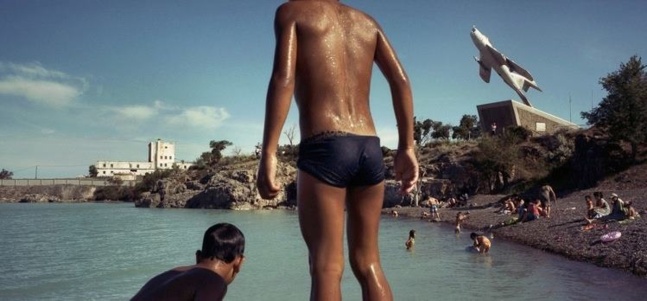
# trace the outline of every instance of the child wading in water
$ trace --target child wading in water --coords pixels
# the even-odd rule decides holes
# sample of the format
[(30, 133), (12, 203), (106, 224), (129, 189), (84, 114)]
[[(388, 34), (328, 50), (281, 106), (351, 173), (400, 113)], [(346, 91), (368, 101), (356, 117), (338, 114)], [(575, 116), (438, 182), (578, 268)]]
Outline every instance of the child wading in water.
[(478, 235), (477, 233), (471, 232), (470, 237), (473, 241), (473, 245), (476, 250), (477, 251), (481, 253), (488, 253), (491, 246), (491, 242), (490, 241), (487, 237), (483, 235)]
[(415, 244), (415, 230), (411, 229), (413, 230), (410, 230), (408, 239), (407, 240), (405, 243), (405, 246), (407, 250), (411, 250)]
[(461, 232), (461, 226), (463, 221), (469, 217), (469, 212), (465, 212), (465, 213), (459, 211), (456, 216), (455, 223), (455, 233), (457, 233), (457, 234)]

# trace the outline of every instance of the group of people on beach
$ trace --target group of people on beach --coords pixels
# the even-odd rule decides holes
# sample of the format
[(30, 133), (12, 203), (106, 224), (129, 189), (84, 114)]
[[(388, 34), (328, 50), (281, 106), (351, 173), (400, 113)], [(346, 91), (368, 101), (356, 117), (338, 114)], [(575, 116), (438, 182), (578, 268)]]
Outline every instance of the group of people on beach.
[(539, 218), (550, 218), (551, 209), (557, 201), (556, 195), (552, 187), (546, 184), (541, 186), (538, 193), (534, 197), (530, 196), (530, 201), (526, 201), (522, 196), (515, 194), (505, 199), (496, 213), (507, 214), (511, 215), (511, 218), (503, 222), (500, 226), (533, 221)]
[(587, 195), (584, 197), (586, 205), (586, 212), (585, 219), (588, 224), (592, 224), (598, 222), (602, 222), (627, 220), (632, 220), (640, 216), (631, 201), (627, 202), (623, 201), (616, 193), (611, 193), (610, 198), (612, 202), (611, 206), (605, 199), (602, 192), (596, 190), (591, 197), (591, 195)]

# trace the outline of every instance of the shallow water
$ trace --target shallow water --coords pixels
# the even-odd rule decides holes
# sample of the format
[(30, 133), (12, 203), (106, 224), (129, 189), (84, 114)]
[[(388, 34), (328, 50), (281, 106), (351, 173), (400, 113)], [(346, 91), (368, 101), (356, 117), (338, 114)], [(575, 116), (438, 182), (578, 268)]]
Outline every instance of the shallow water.
[[(278, 210), (245, 212), (213, 210), (149, 209), (134, 208), (132, 204), (116, 203), (92, 203), (88, 204), (0, 204), (0, 300), (127, 300), (152, 276), (175, 266), (193, 264), (195, 250), (200, 247), (203, 231), (216, 222), (230, 222), (240, 227), (247, 239), (246, 261), (239, 276), (229, 288), (226, 300), (307, 300), (309, 295), (309, 279), (307, 267), (307, 251), (302, 241), (295, 212)], [(395, 300), (591, 300), (639, 300), (644, 298), (646, 280), (617, 270), (600, 268), (522, 246), (495, 239), (489, 255), (476, 254), (465, 251), (470, 242), (467, 232), (456, 236), (448, 225), (388, 217), (382, 220), (380, 243), (384, 268), (393, 290)], [(348, 266), (342, 282), (344, 300), (361, 300), (361, 293)], [(416, 245), (414, 251), (405, 251), (404, 244), (410, 229), (417, 229)]]

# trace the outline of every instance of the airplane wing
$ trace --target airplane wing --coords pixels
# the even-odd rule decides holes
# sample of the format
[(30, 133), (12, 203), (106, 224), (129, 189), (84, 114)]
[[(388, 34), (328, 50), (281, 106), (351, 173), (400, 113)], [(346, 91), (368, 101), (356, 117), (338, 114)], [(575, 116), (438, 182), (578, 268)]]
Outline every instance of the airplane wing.
[(483, 81), (487, 83), (489, 83), (490, 80), (491, 68), (486, 66), (479, 58), (474, 57), (475, 61), (479, 64), (479, 74)]
[(491, 56), (495, 61), (494, 63), (501, 65), (505, 64), (507, 59), (503, 54), (496, 49), (490, 45), (486, 45), (485, 47)]
[(514, 72), (526, 78), (530, 81), (534, 81), (534, 79), (530, 73), (522, 67), (515, 63), (515, 62), (508, 58), (506, 58), (506, 62), (505, 63), (510, 69), (510, 71)]
[(481, 78), (482, 78), (484, 82), (489, 83), (490, 79), (491, 72), (491, 68), (488, 68), (484, 67), (484, 65), (479, 62), (479, 74)]

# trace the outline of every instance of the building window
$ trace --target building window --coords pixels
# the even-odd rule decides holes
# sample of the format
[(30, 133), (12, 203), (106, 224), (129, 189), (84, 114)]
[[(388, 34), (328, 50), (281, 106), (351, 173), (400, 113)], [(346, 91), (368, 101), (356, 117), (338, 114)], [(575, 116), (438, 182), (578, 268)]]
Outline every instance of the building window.
[(138, 163), (137, 166), (138, 169), (140, 167)]
[(110, 164), (110, 167), (113, 168), (113, 164)]
[(172, 159), (172, 156), (169, 156), (169, 159)]
[(101, 173), (106, 174), (106, 171), (105, 170)]
[(546, 130), (546, 125), (545, 123), (537, 122), (536, 125), (536, 131), (539, 132), (545, 132)]
[(103, 165), (104, 169), (106, 166), (105, 162)]

